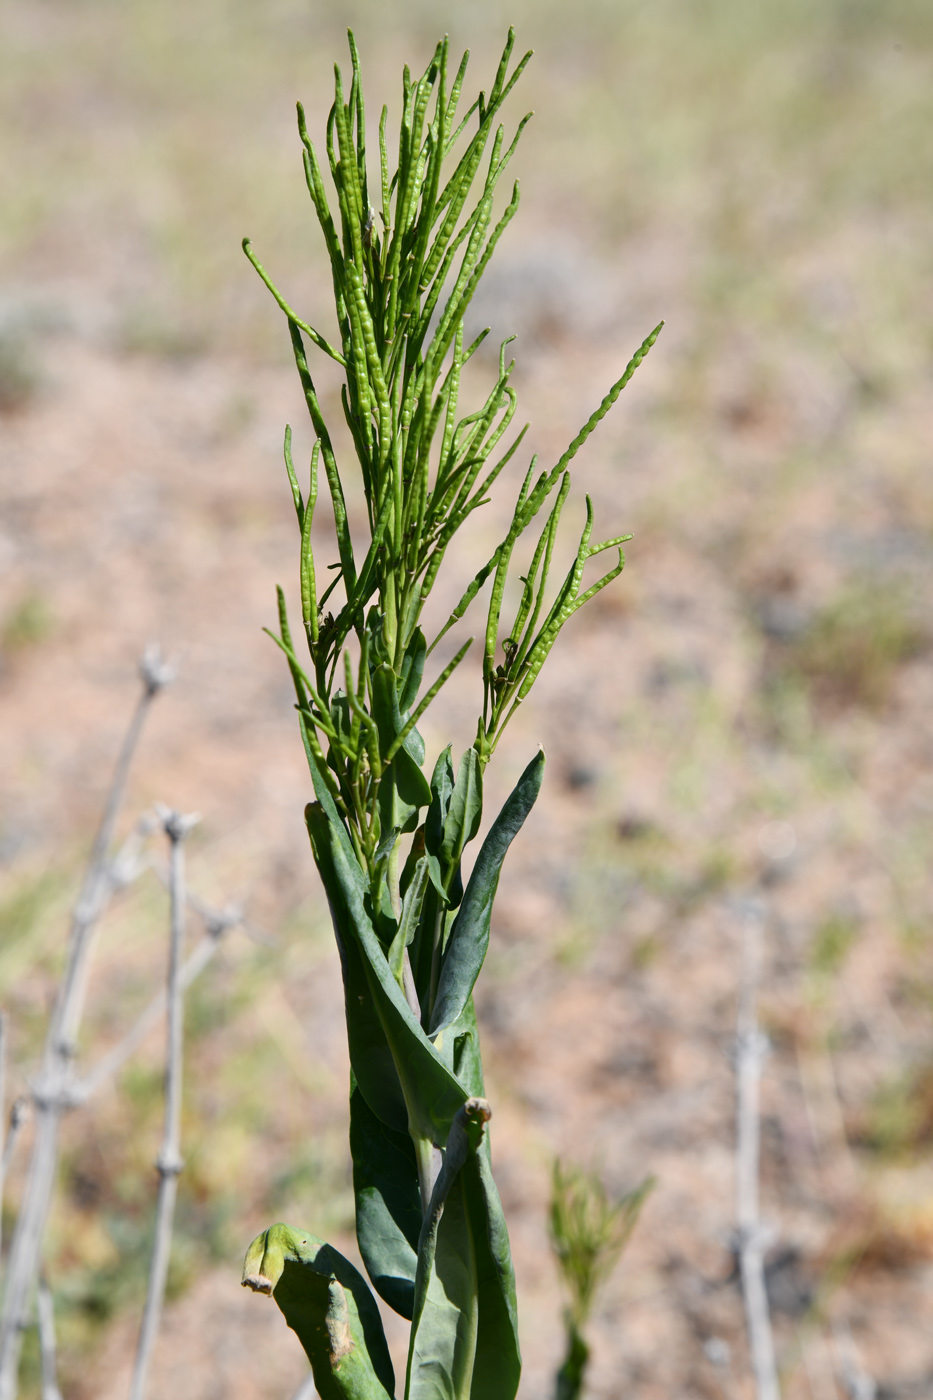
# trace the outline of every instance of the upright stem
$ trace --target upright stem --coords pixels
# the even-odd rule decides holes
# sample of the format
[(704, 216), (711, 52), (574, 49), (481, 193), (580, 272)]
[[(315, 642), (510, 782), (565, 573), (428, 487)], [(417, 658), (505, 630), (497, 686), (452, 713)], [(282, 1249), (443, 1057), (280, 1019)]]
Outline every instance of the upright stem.
[(167, 991), (168, 1018), (167, 1031), (164, 1128), (162, 1145), (156, 1164), (160, 1179), (156, 1216), (156, 1224), (146, 1301), (138, 1342), (130, 1395), (132, 1400), (144, 1400), (152, 1351), (162, 1315), (170, 1254), (178, 1180), (183, 1164), (180, 1151), (183, 1027), (183, 953), (185, 910), (184, 840), (198, 818), (163, 809), (160, 814), (171, 845), (170, 889), (171, 897), (171, 933)]
[(568, 1312), (565, 1319), (567, 1334), (567, 1351), (563, 1362), (557, 1373), (556, 1380), (555, 1400), (577, 1400), (580, 1395), (590, 1353), (588, 1345), (582, 1335), (573, 1316)]
[(780, 1400), (780, 1396), (764, 1269), (765, 1237), (760, 1217), (759, 1186), (760, 1136), (760, 1088), (762, 1065), (768, 1049), (767, 1037), (758, 1029), (757, 1000), (761, 958), (762, 916), (758, 909), (749, 909), (744, 916), (743, 971), (736, 1045), (737, 1101), (737, 1183), (738, 1251), (745, 1311), (758, 1400)]
[(150, 650), (144, 655), (140, 668), (143, 687), (118, 757), (102, 820), (95, 839), (81, 893), (74, 912), (66, 973), (52, 1025), (46, 1060), (55, 1057), (70, 1064), (76, 1052), (76, 1042), (84, 1005), (94, 935), (112, 889), (110, 864), (107, 857), (124, 797), (131, 764), (153, 699), (172, 678), (172, 672), (161, 660), (157, 652)]
[(847, 1325), (841, 1323), (834, 1326), (834, 1339), (842, 1376), (842, 1380), (849, 1400), (878, 1400), (879, 1388), (873, 1377), (864, 1369)]
[(54, 1303), (52, 1294), (46, 1279), (40, 1275), (37, 1291), (37, 1313), (40, 1347), (41, 1393), (42, 1400), (62, 1400), (57, 1378), (56, 1341), (54, 1318)]
[(102, 820), (94, 843), (79, 899), (75, 907), (69, 939), (67, 966), (46, 1040), (42, 1072), (32, 1094), (36, 1115), (36, 1131), (25, 1196), (19, 1213), (9, 1259), (0, 1334), (0, 1400), (15, 1400), (23, 1331), (28, 1322), (30, 1296), (37, 1277), (43, 1237), (56, 1174), (60, 1120), (69, 1102), (68, 1095), (81, 1020), (96, 927), (104, 911), (113, 887), (108, 855), (133, 758), (151, 702), (173, 676), (154, 649), (145, 653), (140, 668), (143, 688), (118, 757)]

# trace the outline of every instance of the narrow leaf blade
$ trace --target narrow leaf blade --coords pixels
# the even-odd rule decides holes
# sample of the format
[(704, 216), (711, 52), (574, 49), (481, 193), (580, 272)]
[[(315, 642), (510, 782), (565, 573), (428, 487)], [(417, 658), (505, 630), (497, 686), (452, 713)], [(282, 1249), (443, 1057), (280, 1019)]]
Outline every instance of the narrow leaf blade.
[(524, 771), (491, 828), (478, 855), (445, 949), (429, 1031), (432, 1038), (459, 1017), (472, 991), (488, 947), (492, 906), (506, 852), (523, 824), (537, 797), (543, 779), (545, 756), (542, 749)]

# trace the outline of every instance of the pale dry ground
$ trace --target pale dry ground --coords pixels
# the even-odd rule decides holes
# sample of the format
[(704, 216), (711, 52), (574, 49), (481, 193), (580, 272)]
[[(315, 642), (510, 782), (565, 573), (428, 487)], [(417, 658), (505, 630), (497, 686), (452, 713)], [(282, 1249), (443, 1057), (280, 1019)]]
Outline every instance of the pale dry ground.
[[(919, 222), (891, 201), (785, 238), (799, 192), (791, 182), (786, 207), (709, 211), (586, 240), (555, 221), (550, 176), (530, 175), (525, 232), (508, 246), (484, 313), (518, 327), (520, 411), (545, 462), (552, 462), (645, 333), (664, 315), (666, 332), (575, 470), (607, 534), (633, 530), (624, 577), (569, 628), (489, 775), (491, 810), (540, 741), (549, 757), (546, 791), (510, 857), (478, 1006), (492, 1102), (495, 1161), (518, 1267), (527, 1399), (547, 1396), (561, 1346), (560, 1301), (544, 1230), (552, 1154), (599, 1166), (614, 1191), (654, 1173), (660, 1182), (593, 1322), (592, 1397), (657, 1400), (750, 1395), (747, 1356), (730, 1244), (734, 1213), (731, 1041), (738, 988), (741, 896), (764, 898), (769, 919), (762, 1015), (774, 1041), (764, 1083), (763, 1209), (777, 1229), (770, 1279), (788, 1399), (843, 1395), (833, 1328), (847, 1327), (884, 1396), (927, 1396), (933, 1388), (933, 1122), (929, 855), (933, 816), (933, 688), (929, 620), (933, 511), (929, 340)], [(353, 1249), (345, 1148), (347, 1067), (337, 962), (300, 817), (308, 793), (285, 668), (261, 628), (274, 620), (274, 582), (294, 585), (295, 526), (280, 456), (282, 423), (293, 421), (303, 461), (310, 443), (293, 373), (216, 345), (133, 344), (113, 280), (87, 274), (88, 253), (71, 285), (46, 263), (9, 289), (33, 315), (34, 391), (0, 417), (2, 647), (0, 757), (5, 936), (0, 973), (14, 1032), (14, 1093), (35, 1061), (77, 872), (135, 689), (134, 657), (154, 638), (178, 664), (179, 682), (158, 704), (134, 777), (130, 815), (157, 799), (204, 815), (191, 849), (191, 883), (214, 901), (241, 895), (274, 947), (234, 934), (192, 998), (178, 1269), (152, 1384), (156, 1397), (285, 1397), (302, 1373), (302, 1356), (273, 1306), (238, 1289), (238, 1258), (255, 1230), (283, 1216)], [(59, 1302), (66, 1400), (125, 1395), (138, 1309), (158, 1128), (158, 1043), (113, 1091), (70, 1123), (48, 1268)], [(152, 880), (125, 898), (104, 930), (87, 1042), (112, 1043), (163, 974), (162, 900)], [(515, 475), (448, 566), (439, 617), (501, 527)], [(471, 742), (478, 686), (443, 696), (425, 729), (429, 750)], [(748, 268), (762, 248), (773, 258), (773, 288), (765, 299)], [(317, 548), (328, 559), (323, 512)]]

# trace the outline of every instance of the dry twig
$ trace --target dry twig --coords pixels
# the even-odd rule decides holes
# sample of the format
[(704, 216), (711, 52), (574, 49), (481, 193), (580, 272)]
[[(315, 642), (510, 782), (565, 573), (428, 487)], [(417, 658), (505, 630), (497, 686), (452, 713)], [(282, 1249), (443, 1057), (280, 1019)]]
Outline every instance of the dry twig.
[(19, 1095), (10, 1107), (9, 1124), (2, 1152), (2, 1165), (0, 1165), (0, 1178), (5, 1179), (20, 1135), (29, 1118), (31, 1105), (27, 1095)]
[(760, 907), (747, 907), (743, 922), (743, 972), (736, 1042), (737, 1114), (736, 1170), (737, 1186), (737, 1245), (745, 1311), (758, 1400), (780, 1400), (780, 1395), (765, 1278), (764, 1263), (766, 1236), (760, 1217), (759, 1186), (760, 1134), (760, 1085), (762, 1064), (768, 1050), (768, 1040), (758, 1027), (757, 1000), (760, 970), (763, 917)]
[(41, 1400), (62, 1400), (57, 1378), (56, 1341), (54, 1318), (54, 1304), (52, 1294), (46, 1279), (40, 1274), (37, 1289), (37, 1312), (40, 1349)]
[(139, 1336), (131, 1389), (131, 1400), (143, 1400), (153, 1346), (161, 1318), (168, 1271), (178, 1180), (183, 1164), (180, 1152), (183, 1028), (183, 949), (185, 912), (184, 840), (198, 819), (192, 815), (184, 816), (167, 808), (160, 812), (165, 831), (171, 844), (171, 937), (167, 992), (167, 1034), (164, 1131), (162, 1145), (156, 1164), (160, 1179), (156, 1216), (156, 1225), (146, 1302)]
[(125, 879), (126, 861), (107, 859), (133, 758), (153, 698), (174, 678), (155, 648), (148, 648), (140, 664), (142, 690), (115, 766), (104, 813), (90, 856), (81, 892), (74, 910), (68, 946), (67, 966), (46, 1040), (42, 1072), (32, 1091), (37, 1124), (25, 1195), (17, 1221), (8, 1266), (3, 1315), (0, 1324), (0, 1400), (15, 1400), (23, 1330), (28, 1323), (30, 1297), (37, 1280), (42, 1243), (57, 1167), (60, 1120), (69, 1103), (69, 1093), (96, 929), (114, 889)]
[(875, 1400), (878, 1395), (878, 1385), (871, 1375), (865, 1371), (848, 1327), (842, 1323), (834, 1327), (834, 1339), (836, 1352), (846, 1393), (850, 1400)]

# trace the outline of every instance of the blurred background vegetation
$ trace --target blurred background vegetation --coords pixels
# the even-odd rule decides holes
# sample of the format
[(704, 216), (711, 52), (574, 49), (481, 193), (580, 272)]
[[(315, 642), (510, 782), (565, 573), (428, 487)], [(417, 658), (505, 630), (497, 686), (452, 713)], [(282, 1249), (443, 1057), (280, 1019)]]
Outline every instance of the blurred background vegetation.
[[(537, 54), (521, 98), (538, 113), (522, 148), (527, 210), (521, 238), (533, 242), (540, 227), (572, 239), (588, 253), (616, 256), (628, 243), (678, 240), (697, 328), (696, 351), (752, 313), (762, 338), (796, 332), (812, 353), (845, 326), (844, 352), (862, 392), (882, 394), (888, 380), (929, 347), (914, 300), (929, 282), (931, 123), (929, 7), (920, 0), (796, 0), (745, 7), (734, 0), (586, 0), (572, 15), (557, 3), (383, 3), (320, 4), (278, 0), (259, 6), (228, 0), (21, 4), (8, 0), (3, 9), (1, 251), (7, 276), (64, 297), (82, 279), (103, 286), (116, 304), (126, 345), (178, 353), (203, 349), (284, 355), (260, 287), (244, 276), (238, 244), (246, 229), (284, 281), (323, 305), (316, 277), (321, 259), (300, 177), (291, 114), (297, 96), (308, 104), (310, 128), (319, 129), (329, 105), (332, 61), (344, 58), (346, 25), (357, 28), (366, 56), (371, 108), (395, 98), (401, 63), (422, 64), (441, 29), (475, 53), (474, 71), (485, 73), (509, 21)], [(837, 281), (814, 289), (814, 265), (832, 246)], [(856, 263), (860, 273), (857, 299), (848, 285)]]
[[(523, 410), (554, 442), (596, 403), (620, 358), (664, 315), (668, 327), (598, 451), (592, 488), (600, 511), (636, 531), (631, 574), (579, 637), (534, 726), (516, 732), (514, 753), (543, 734), (556, 759), (541, 838), (567, 840), (563, 873), (518, 856), (542, 901), (516, 907), (491, 958), (492, 988), (481, 1011), (505, 1099), (504, 1188), (529, 1289), (529, 1396), (539, 1393), (557, 1294), (538, 1282), (550, 1151), (592, 1138), (610, 1161), (642, 1087), (650, 1098), (690, 1080), (669, 1042), (699, 1037), (707, 1073), (721, 1073), (727, 1150), (729, 1078), (708, 1038), (730, 1024), (733, 967), (715, 926), (734, 890), (758, 884), (773, 899), (781, 932), (765, 1009), (782, 1075), (801, 1084), (810, 1120), (838, 1093), (844, 1133), (810, 1121), (817, 1158), (858, 1161), (861, 1184), (827, 1234), (801, 1228), (816, 1280), (851, 1276), (855, 1258), (895, 1270), (932, 1257), (933, 1193), (925, 1176), (933, 1132), (929, 854), (933, 829), (930, 581), (933, 552), (933, 9), (927, 0), (638, 0), (315, 3), (311, 0), (4, 0), (0, 10), (0, 430), (6, 444), (0, 536), (0, 691), (13, 721), (1, 755), (10, 780), (0, 806), (0, 995), (12, 1012), (19, 1084), (39, 1050), (81, 852), (118, 721), (109, 683), (158, 625), (207, 658), (172, 739), (162, 733), (137, 796), (223, 809), (193, 841), (193, 869), (213, 897), (250, 881), (275, 948), (241, 942), (192, 994), (187, 1156), (173, 1286), (180, 1297), (218, 1262), (227, 1272), (265, 1215), (302, 1218), (313, 1198), (317, 1234), (347, 1234), (353, 1213), (343, 1153), (345, 1071), (326, 1008), (339, 993), (325, 914), (310, 889), (308, 857), (275, 847), (274, 789), (301, 850), (296, 742), (275, 658), (257, 649), (237, 664), (242, 577), (259, 580), (249, 622), (269, 621), (271, 583), (286, 572), (288, 494), (269, 482), (282, 418), (300, 412), (282, 388), (288, 338), (239, 248), (244, 233), (302, 314), (329, 325), (326, 268), (301, 173), (293, 102), (304, 100), (311, 132), (321, 132), (348, 24), (358, 36), (372, 122), (383, 99), (394, 113), (402, 63), (421, 71), (441, 31), (473, 51), (473, 84), (490, 73), (509, 22), (535, 54), (512, 112), (536, 109), (515, 164), (524, 200), (476, 316), (515, 332)], [(157, 1046), (83, 1126), (71, 1124), (51, 1256), (69, 1397), (102, 1393), (99, 1355), (121, 1358), (142, 1293), (159, 1104)], [(180, 461), (151, 565), (143, 543), (116, 544), (90, 469), (66, 477), (67, 448), (56, 439), (75, 344), (135, 375), (123, 401), (143, 415), (102, 445), (121, 474), (137, 449), (158, 458), (177, 394)], [(661, 1137), (611, 1182), (619, 1196), (650, 1168), (662, 1179), (631, 1247), (644, 1283), (613, 1295), (594, 1349), (594, 1395), (622, 1373), (642, 1396), (684, 1394), (692, 1363), (662, 1379), (684, 1341), (634, 1344), (620, 1373), (612, 1309), (666, 1296), (696, 1331), (735, 1324), (718, 1316), (699, 1325), (666, 1273), (664, 1249), (713, 1177), (683, 1183), (662, 1155), (688, 1149)], [(552, 1054), (583, 1057), (577, 1097), (594, 1115), (554, 1125), (530, 1052), (530, 1021), (566, 1004), (593, 1025), (588, 978), (643, 998), (618, 1012), (631, 1044), (590, 1063), (566, 1020)], [(161, 975), (163, 899), (153, 883), (128, 894), (105, 938), (93, 1037), (114, 1039)], [(220, 518), (207, 549), (235, 559), (213, 593), (198, 593), (197, 532), (163, 578), (187, 518)], [(131, 569), (123, 612), (106, 588), (60, 567), (71, 511), (89, 568)], [(256, 768), (276, 748), (268, 790), (222, 778), (233, 741)], [(89, 679), (72, 709), (66, 664), (79, 653), (107, 658)], [(794, 1178), (795, 1108), (772, 1112)], [(233, 503), (202, 499), (201, 450)], [(46, 442), (63, 463), (59, 499), (41, 476)], [(681, 1014), (679, 973), (694, 959), (698, 1002)], [(177, 621), (200, 600), (209, 624), (189, 635)], [(532, 999), (526, 1016), (506, 1010), (520, 993)], [(832, 1171), (811, 1194), (831, 1199)], [(236, 668), (260, 678), (241, 692)]]

